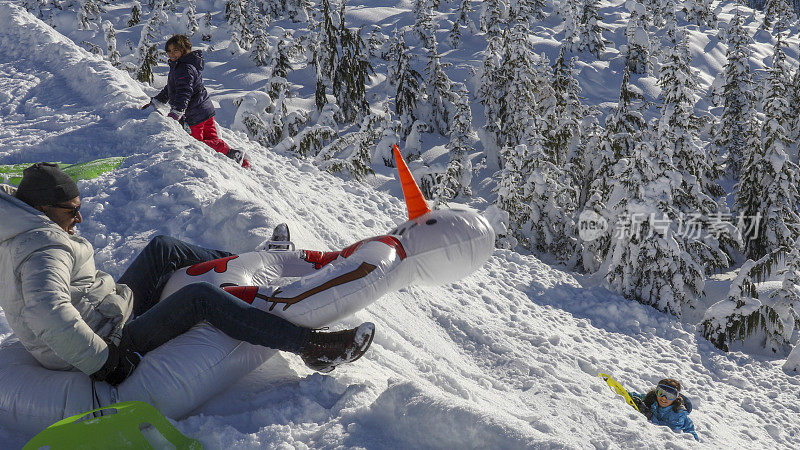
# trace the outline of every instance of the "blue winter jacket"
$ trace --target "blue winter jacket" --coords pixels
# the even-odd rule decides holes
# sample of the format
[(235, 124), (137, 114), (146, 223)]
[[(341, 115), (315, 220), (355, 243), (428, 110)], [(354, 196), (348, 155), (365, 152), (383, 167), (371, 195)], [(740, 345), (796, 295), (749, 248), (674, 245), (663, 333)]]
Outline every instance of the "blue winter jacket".
[[(684, 395), (685, 407), (680, 407), (676, 412), (672, 405), (665, 407), (661, 407), (657, 402), (653, 403), (650, 407), (652, 413), (651, 422), (657, 425), (666, 426), (677, 432), (681, 431), (692, 434), (695, 439), (699, 441), (699, 438), (695, 431), (692, 420), (688, 416), (692, 408), (691, 403)], [(643, 400), (646, 395), (631, 392), (630, 395), (635, 396)]]
[(175, 61), (169, 61), (170, 68), (167, 85), (154, 98), (163, 103), (169, 103), (172, 109), (183, 112), (185, 121), (191, 126), (207, 120), (215, 115), (215, 109), (204, 86), (201, 72), (205, 66), (201, 50), (195, 50), (184, 55)]

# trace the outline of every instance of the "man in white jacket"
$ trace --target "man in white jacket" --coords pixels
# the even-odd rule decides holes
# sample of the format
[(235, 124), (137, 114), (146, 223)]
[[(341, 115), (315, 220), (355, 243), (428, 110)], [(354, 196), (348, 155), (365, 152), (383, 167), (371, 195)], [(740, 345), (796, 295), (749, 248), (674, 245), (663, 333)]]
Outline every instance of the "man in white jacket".
[(75, 234), (75, 226), (83, 221), (78, 185), (55, 164), (37, 163), (25, 170), (18, 189), (0, 184), (0, 304), (12, 329), (29, 352), (45, 367), (56, 370), (78, 369), (98, 381), (119, 384), (135, 370), (141, 356), (203, 321), (207, 321), (231, 337), (255, 344), (300, 354), (305, 363), (316, 370), (329, 371), (338, 364), (354, 361), (365, 353), (374, 336), (374, 325), (366, 323), (357, 328), (335, 332), (323, 332), (297, 326), (279, 317), (251, 307), (218, 287), (205, 283), (189, 285), (159, 302), (161, 288), (171, 273), (178, 268), (231, 255), (227, 252), (207, 249), (162, 236), (153, 238), (116, 284), (111, 276), (95, 268), (93, 248), (87, 240)]

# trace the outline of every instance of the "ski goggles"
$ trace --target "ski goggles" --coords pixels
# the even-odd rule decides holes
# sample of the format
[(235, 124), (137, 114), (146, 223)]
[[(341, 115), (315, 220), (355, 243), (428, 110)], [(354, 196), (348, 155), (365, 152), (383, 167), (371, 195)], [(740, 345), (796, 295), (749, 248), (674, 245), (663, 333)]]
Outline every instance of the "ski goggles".
[(664, 397), (669, 401), (674, 401), (677, 399), (679, 392), (676, 388), (668, 385), (659, 384), (656, 390), (656, 394), (657, 398)]

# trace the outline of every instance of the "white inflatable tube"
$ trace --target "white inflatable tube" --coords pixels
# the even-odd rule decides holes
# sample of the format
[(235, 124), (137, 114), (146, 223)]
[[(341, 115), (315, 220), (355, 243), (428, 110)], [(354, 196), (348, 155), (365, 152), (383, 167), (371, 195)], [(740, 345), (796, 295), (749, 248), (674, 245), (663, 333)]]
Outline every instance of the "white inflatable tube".
[[(139, 400), (149, 403), (171, 418), (180, 419), (249, 373), (274, 354), (274, 350), (233, 340), (209, 325), (201, 324), (166, 344), (147, 354), (135, 372), (116, 389), (105, 383), (96, 383), (95, 388), (101, 405), (107, 405), (118, 401)], [(44, 368), (24, 348), (18, 340), (10, 339), (0, 347), (0, 425), (25, 433), (35, 434), (60, 419), (101, 406), (93, 401), (92, 384), (88, 376), (78, 371), (55, 371)]]

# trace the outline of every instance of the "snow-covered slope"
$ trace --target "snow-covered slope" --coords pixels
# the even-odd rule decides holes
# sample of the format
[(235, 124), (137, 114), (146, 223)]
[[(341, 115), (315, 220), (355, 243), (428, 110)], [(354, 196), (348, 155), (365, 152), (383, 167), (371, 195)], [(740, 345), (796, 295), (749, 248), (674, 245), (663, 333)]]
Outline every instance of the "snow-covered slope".
[[(326, 376), (309, 371), (296, 356), (281, 353), (226, 392), (176, 423), (180, 430), (212, 449), (313, 447), (412, 448), (793, 448), (800, 434), (800, 378), (787, 376), (780, 368), (783, 361), (717, 351), (689, 325), (599, 288), (582, 288), (575, 275), (555, 270), (532, 257), (498, 249), (483, 269), (463, 281), (435, 288), (412, 288), (386, 296), (340, 325), (346, 327), (369, 319), (377, 324), (377, 337), (367, 356)], [(76, 162), (112, 155), (129, 156), (118, 170), (80, 185), (85, 213), (79, 232), (97, 247), (97, 265), (117, 277), (152, 235), (168, 234), (206, 246), (246, 252), (261, 242), (277, 222), (289, 222), (294, 240), (300, 248), (336, 249), (367, 236), (383, 233), (404, 218), (403, 204), (395, 196), (327, 174), (304, 161), (270, 152), (223, 128), (223, 138), (248, 152), (254, 168), (246, 171), (186, 135), (175, 123), (155, 112), (137, 110), (147, 96), (128, 75), (95, 58), (16, 7), (0, 3), (0, 164), (49, 160)], [(665, 375), (680, 379), (695, 408), (691, 415), (702, 442), (650, 424), (609, 390), (596, 373), (609, 372), (633, 391), (646, 391)], [(0, 448), (18, 448), (30, 437), (0, 428)], [(0, 345), (12, 334), (0, 311)]]

